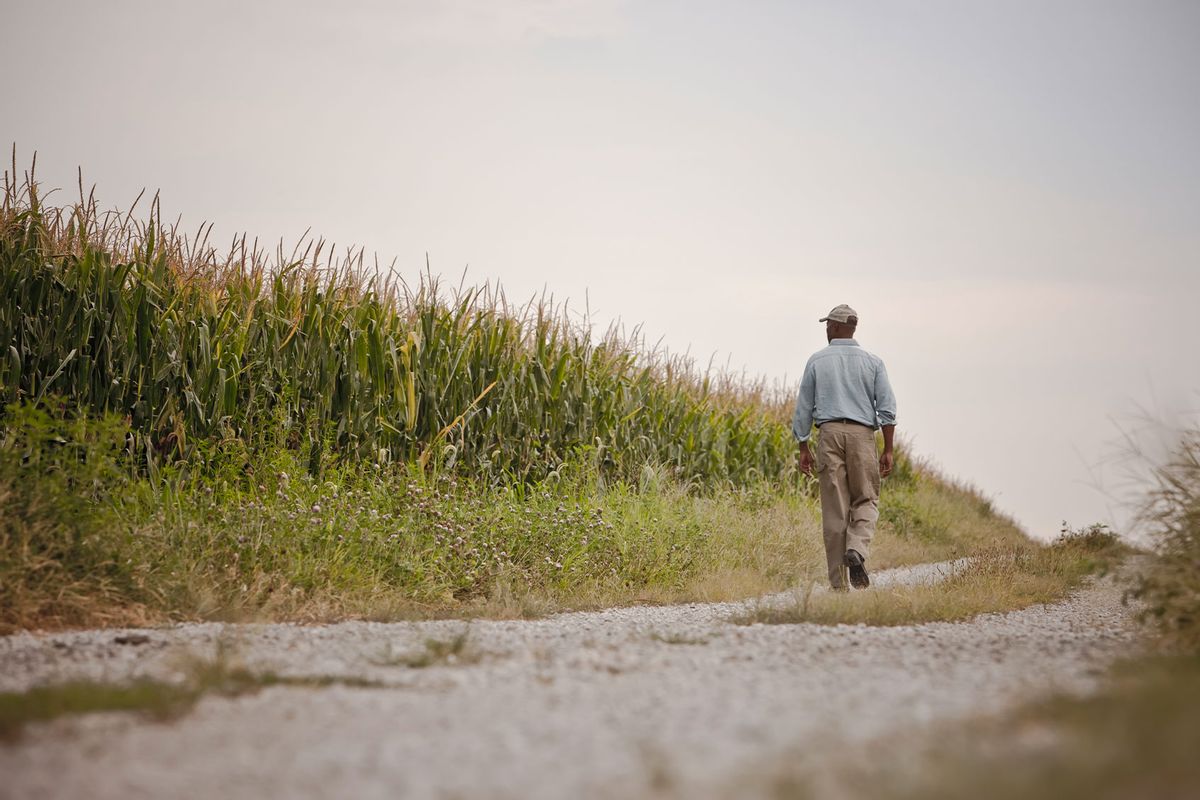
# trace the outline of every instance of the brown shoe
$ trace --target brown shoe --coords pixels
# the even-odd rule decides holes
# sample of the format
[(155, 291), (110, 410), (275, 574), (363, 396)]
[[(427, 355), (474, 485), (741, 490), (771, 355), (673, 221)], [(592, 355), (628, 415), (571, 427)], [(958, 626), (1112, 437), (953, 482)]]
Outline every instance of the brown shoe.
[(851, 549), (845, 553), (845, 562), (849, 569), (849, 577), (851, 585), (858, 589), (864, 589), (870, 586), (870, 582), (869, 577), (865, 568), (865, 561), (861, 554), (855, 550)]

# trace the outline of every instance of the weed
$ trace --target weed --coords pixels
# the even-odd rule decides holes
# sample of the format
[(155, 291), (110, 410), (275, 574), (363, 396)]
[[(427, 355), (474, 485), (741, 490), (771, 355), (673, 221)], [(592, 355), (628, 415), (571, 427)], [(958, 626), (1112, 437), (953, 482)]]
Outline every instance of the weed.
[(378, 666), (400, 666), (417, 669), (438, 666), (460, 666), (478, 663), (483, 657), (483, 653), (471, 644), (469, 626), (464, 626), (462, 630), (448, 637), (442, 638), (433, 637), (425, 639), (420, 649), (416, 651), (396, 652), (390, 643), (378, 658), (372, 659), (372, 663)]
[(162, 721), (174, 719), (186, 714), (204, 695), (213, 694), (224, 697), (237, 697), (275, 686), (318, 688), (334, 685), (344, 685), (359, 688), (377, 688), (382, 684), (354, 677), (328, 676), (283, 676), (269, 672), (255, 673), (237, 664), (228, 646), (222, 644), (213, 658), (188, 657), (185, 661), (184, 679), (179, 682), (165, 682), (143, 678), (120, 686), (90, 681), (77, 681), (56, 685), (37, 687), (25, 692), (0, 693), (0, 740), (11, 741), (18, 738), (26, 725), (63, 716), (109, 711), (135, 712), (147, 718)]
[(650, 634), (649, 638), (654, 641), (672, 645), (707, 645), (712, 637), (708, 635), (700, 635), (669, 631), (665, 632), (656, 632)]

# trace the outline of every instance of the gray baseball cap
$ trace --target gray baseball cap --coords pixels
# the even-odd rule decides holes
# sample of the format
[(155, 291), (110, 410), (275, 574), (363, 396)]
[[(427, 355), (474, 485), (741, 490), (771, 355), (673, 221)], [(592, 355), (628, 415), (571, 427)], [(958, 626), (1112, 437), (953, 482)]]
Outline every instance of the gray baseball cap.
[(858, 318), (858, 313), (848, 305), (844, 304), (840, 304), (831, 310), (827, 316), (817, 321), (824, 322), (831, 320), (840, 323), (846, 323), (852, 321), (857, 324)]

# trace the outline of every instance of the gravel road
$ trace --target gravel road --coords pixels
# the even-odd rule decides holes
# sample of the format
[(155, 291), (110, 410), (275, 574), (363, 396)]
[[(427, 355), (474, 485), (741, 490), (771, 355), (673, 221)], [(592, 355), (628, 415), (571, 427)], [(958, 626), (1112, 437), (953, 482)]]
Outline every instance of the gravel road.
[[(429, 638), (446, 640), (464, 631), (464, 622), (392, 623), (351, 622), (326, 626), (190, 624), (158, 629), (89, 631), (0, 638), (0, 691), (12, 691), (77, 678), (119, 681), (141, 676), (180, 680), (186, 655), (209, 658), (222, 643), (247, 667), (293, 676), (330, 676), (377, 681), (383, 688), (277, 686), (237, 698), (207, 697), (181, 720), (160, 724), (124, 714), (100, 714), (33, 725), (16, 744), (0, 745), (0, 798), (99, 798), (544, 798), (741, 797), (767, 791), (744, 781), (749, 770), (801, 751), (841, 758), (861, 756), (889, 736), (910, 736), (942, 722), (989, 712), (1055, 691), (1087, 692), (1111, 660), (1135, 651), (1138, 641), (1118, 585), (1107, 580), (1092, 583), (1061, 604), (981, 617), (971, 622), (880, 628), (811, 625), (739, 626), (728, 622), (745, 604), (696, 604), (563, 614), (536, 621), (474, 621), (467, 628), (467, 648), (454, 662), (419, 668), (401, 664), (407, 654), (424, 653)], [(956, 566), (947, 563), (872, 575), (875, 584), (934, 580)]]

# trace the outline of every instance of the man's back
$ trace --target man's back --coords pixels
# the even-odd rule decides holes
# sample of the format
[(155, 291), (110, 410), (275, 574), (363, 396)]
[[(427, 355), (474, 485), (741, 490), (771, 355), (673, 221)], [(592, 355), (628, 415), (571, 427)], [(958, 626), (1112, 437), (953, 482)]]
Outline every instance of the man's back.
[(802, 441), (807, 440), (813, 424), (820, 425), (830, 420), (843, 419), (851, 420), (873, 428), (895, 423), (896, 401), (882, 360), (859, 346), (853, 338), (832, 339), (829, 345), (810, 357), (805, 368), (793, 421), (795, 436)]

